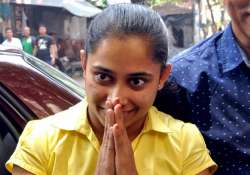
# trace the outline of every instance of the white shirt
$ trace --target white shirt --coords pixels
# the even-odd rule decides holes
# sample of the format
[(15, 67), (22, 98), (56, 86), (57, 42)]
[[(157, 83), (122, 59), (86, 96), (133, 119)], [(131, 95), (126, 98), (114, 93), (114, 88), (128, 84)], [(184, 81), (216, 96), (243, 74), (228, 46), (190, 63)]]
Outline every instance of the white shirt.
[(10, 40), (12, 41), (10, 41), (6, 39), (2, 44), (4, 46), (8, 46), (6, 47), (14, 48), (18, 49), (23, 50), (22, 44), (20, 40), (20, 39), (14, 37)]

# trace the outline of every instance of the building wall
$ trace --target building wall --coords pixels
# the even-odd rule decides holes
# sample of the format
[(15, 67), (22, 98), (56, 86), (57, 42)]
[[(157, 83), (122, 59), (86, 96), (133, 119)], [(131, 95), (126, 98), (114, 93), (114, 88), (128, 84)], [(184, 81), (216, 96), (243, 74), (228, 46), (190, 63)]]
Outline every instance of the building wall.
[(42, 19), (48, 28), (48, 31), (52, 32), (56, 32), (58, 37), (63, 38), (69, 38), (73, 40), (84, 39), (86, 38), (87, 30), (87, 18), (74, 16), (69, 13), (65, 11), (62, 11), (58, 13), (56, 13), (53, 11), (49, 10), (45, 10), (42, 16)]
[[(78, 60), (79, 58), (79, 51), (82, 47), (87, 34), (87, 18), (83, 17), (78, 17), (73, 15), (67, 11), (61, 8), (41, 6), (27, 5), (11, 4), (12, 9), (11, 14), (10, 20), (12, 24), (6, 27), (12, 26), (14, 33), (18, 36), (20, 36), (22, 32), (22, 28), (27, 25), (31, 28), (32, 35), (37, 36), (38, 34), (38, 30), (39, 24), (44, 24), (47, 28), (48, 34), (56, 34), (55, 36), (63, 42), (65, 47), (65, 54), (68, 58)], [(1, 19), (0, 21), (0, 28), (1, 26)]]
[(41, 23), (45, 24), (47, 26), (47, 30), (50, 32), (56, 33), (58, 37), (63, 37), (64, 31), (63, 29), (64, 21), (67, 16), (63, 13), (62, 13), (60, 9), (56, 9), (60, 12), (55, 12), (49, 9), (44, 8), (41, 18)]
[(7, 27), (11, 27), (11, 14), (12, 10), (11, 6), (7, 3), (4, 3), (4, 0), (1, 4), (0, 2), (0, 33), (1, 37), (5, 34), (5, 30)]
[(190, 12), (190, 14), (180, 14), (164, 16), (163, 19), (168, 29), (169, 45), (169, 57), (171, 58), (180, 52), (193, 45), (194, 41), (193, 38), (194, 34), (193, 23), (193, 16)]
[(73, 39), (80, 39), (84, 40), (86, 38), (87, 32), (87, 18), (78, 17), (74, 16), (68, 16), (64, 21), (64, 29), (63, 27), (64, 33), (63, 31), (64, 36), (69, 37)]
[[(12, 9), (11, 12), (10, 20), (12, 24), (11, 25), (17, 35), (20, 35), (23, 27), (27, 25), (31, 27), (32, 34), (37, 36), (39, 24), (43, 24), (46, 26), (49, 33), (56, 33), (58, 37), (63, 38), (68, 38), (76, 40), (81, 39), (82, 40), (86, 38), (87, 30), (87, 18), (83, 17), (78, 17), (71, 14), (67, 11), (61, 8), (49, 7), (43, 6), (21, 5), (15, 4), (11, 4)], [(1, 27), (2, 23), (1, 22), (1, 13), (0, 16), (0, 29), (5, 27)]]

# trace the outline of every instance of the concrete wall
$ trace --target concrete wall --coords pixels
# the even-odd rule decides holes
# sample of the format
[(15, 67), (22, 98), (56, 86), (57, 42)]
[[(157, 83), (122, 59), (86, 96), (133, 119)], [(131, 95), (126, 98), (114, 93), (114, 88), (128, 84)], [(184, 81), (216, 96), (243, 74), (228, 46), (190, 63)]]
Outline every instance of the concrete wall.
[(87, 34), (87, 18), (72, 16), (68, 16), (64, 21), (64, 35), (70, 37), (72, 39), (85, 39)]

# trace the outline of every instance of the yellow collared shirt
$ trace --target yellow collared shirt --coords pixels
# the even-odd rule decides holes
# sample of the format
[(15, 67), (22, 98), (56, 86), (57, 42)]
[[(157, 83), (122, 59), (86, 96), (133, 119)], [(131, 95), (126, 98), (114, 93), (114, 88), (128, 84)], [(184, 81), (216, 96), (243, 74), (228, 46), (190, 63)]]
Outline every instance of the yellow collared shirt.
[[(19, 166), (36, 175), (89, 175), (94, 174), (99, 151), (100, 145), (92, 129), (88, 122), (87, 115), (87, 104), (85, 100), (67, 110), (45, 119), (32, 121), (27, 124), (20, 138), (15, 151), (6, 164), (7, 169), (11, 172), (14, 164)], [(201, 135), (195, 125), (174, 119), (170, 116), (159, 111), (155, 107), (151, 107), (148, 114), (143, 130), (132, 143), (137, 170), (138, 174), (145, 175), (194, 175), (211, 166), (212, 171), (216, 171), (216, 165), (211, 158)]]

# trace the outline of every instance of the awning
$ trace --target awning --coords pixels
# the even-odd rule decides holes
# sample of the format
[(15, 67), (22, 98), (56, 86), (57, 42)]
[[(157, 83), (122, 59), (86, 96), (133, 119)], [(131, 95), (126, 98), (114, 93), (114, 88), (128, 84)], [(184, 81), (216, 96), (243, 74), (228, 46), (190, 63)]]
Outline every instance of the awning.
[(63, 8), (65, 9), (74, 15), (81, 17), (91, 17), (101, 12), (101, 9), (98, 8), (91, 4), (85, 0), (10, 0), (11, 3), (21, 4), (30, 5), (44, 6), (53, 7)]

